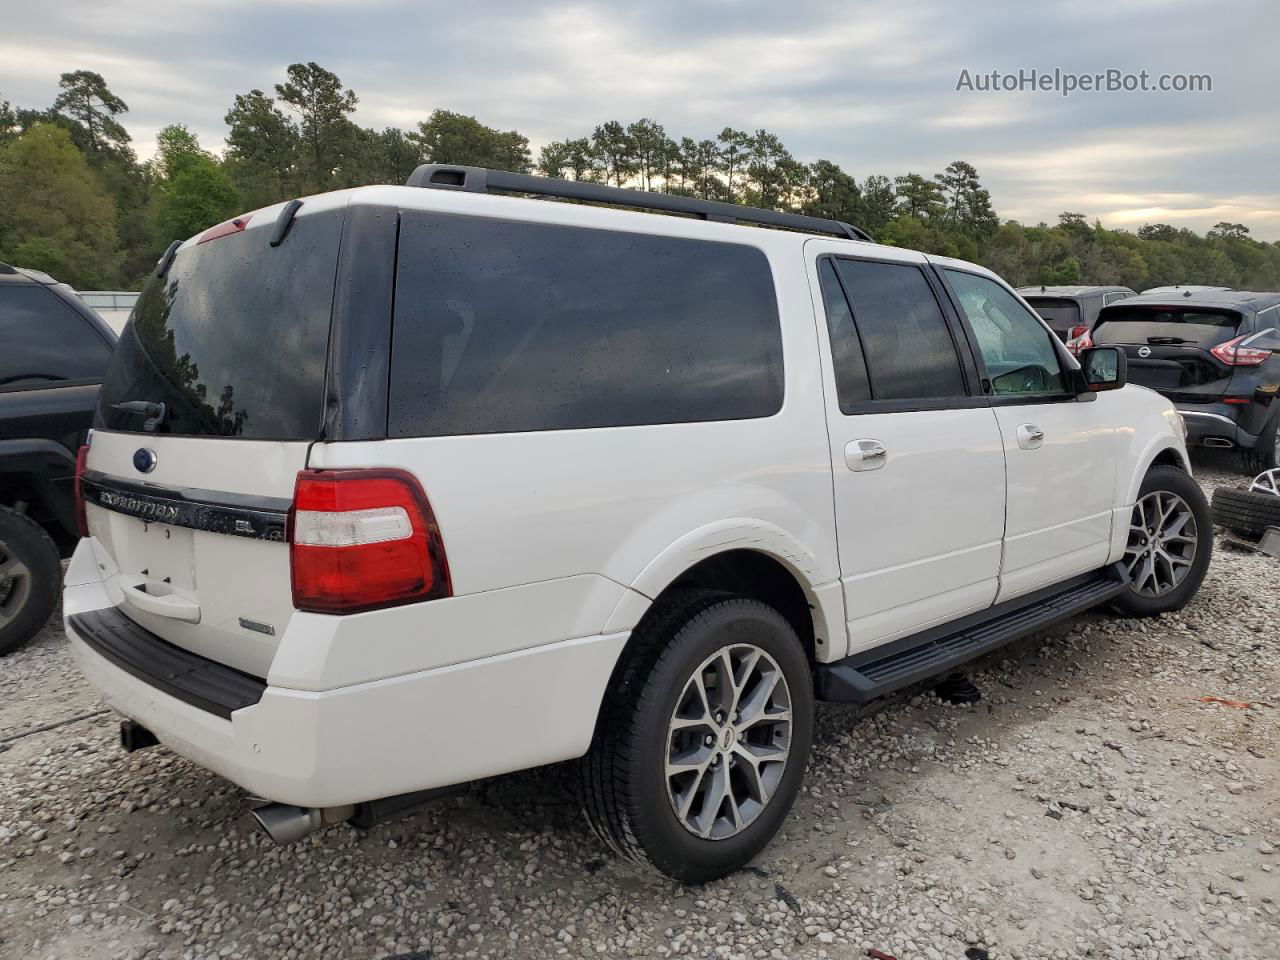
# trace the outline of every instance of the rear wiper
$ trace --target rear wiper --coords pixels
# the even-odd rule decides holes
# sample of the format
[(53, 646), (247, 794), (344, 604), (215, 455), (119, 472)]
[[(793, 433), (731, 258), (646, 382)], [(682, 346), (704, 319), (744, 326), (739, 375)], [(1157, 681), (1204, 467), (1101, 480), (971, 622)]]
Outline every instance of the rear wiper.
[(112, 408), (124, 412), (146, 417), (142, 429), (146, 432), (154, 432), (164, 420), (167, 412), (166, 405), (162, 402), (138, 401), (130, 401), (112, 404)]
[(1175, 336), (1153, 336), (1147, 338), (1147, 344), (1166, 345), (1178, 345), (1195, 342), (1191, 340)]

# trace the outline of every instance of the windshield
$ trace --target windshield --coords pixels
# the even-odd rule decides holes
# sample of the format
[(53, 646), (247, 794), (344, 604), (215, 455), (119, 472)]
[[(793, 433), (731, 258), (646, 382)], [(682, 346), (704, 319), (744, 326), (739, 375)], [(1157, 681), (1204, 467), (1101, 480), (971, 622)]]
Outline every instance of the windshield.
[(283, 244), (270, 248), (271, 220), (179, 250), (166, 276), (149, 280), (120, 339), (100, 395), (97, 425), (113, 430), (140, 432), (148, 418), (146, 403), (166, 405), (157, 433), (277, 440), (314, 439), (322, 420), (325, 368), (342, 212), (330, 210), (311, 215), (300, 213)]
[(1229, 311), (1213, 311), (1201, 309), (1188, 309), (1121, 307), (1104, 310), (1092, 335), (1094, 344), (1153, 344), (1186, 345), (1209, 348), (1234, 338), (1241, 321), (1240, 314)]

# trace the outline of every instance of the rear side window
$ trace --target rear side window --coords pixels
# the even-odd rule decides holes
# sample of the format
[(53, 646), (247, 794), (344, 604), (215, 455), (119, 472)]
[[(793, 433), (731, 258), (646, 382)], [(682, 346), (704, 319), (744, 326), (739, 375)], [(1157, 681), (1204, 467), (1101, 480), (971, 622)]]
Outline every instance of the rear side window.
[(832, 258), (822, 258), (818, 268), (829, 334), (839, 407), (843, 413), (852, 413), (855, 405), (872, 399), (870, 384), (860, 340), (847, 299), (837, 276)]
[(755, 247), (726, 243), (437, 214), (404, 213), (401, 226), (392, 353), (389, 434), (394, 437), (516, 432), (754, 418), (776, 414), (783, 399), (782, 347), (775, 292), (767, 257)]
[(78, 314), (55, 294), (37, 285), (0, 285), (0, 361), (0, 388), (19, 385), (26, 388), (72, 380), (102, 380), (110, 358), (110, 348), (84, 318)]
[(341, 209), (305, 214), (305, 207), (294, 222), (284, 243), (271, 248), (272, 221), (251, 225), (245, 230), (185, 247), (177, 253), (165, 277), (148, 281), (121, 336), (99, 400), (99, 424), (113, 430), (140, 432), (146, 415), (122, 409), (117, 405), (139, 400), (166, 404), (166, 418), (156, 432), (192, 436), (218, 436), (265, 440), (309, 440), (318, 436), (324, 404), (324, 379), (339, 242), (344, 218)]
[(1052, 298), (1024, 297), (1039, 316), (1055, 330), (1064, 330), (1082, 323), (1080, 307), (1078, 303), (1072, 300), (1063, 298)]
[(1241, 314), (1229, 311), (1210, 311), (1195, 309), (1148, 308), (1137, 306), (1119, 305), (1104, 309), (1092, 334), (1094, 344), (1133, 344), (1184, 345), (1211, 348), (1234, 338), (1242, 320)]
[[(871, 396), (875, 400), (903, 400), (957, 397), (965, 395), (965, 384), (955, 345), (934, 293), (922, 270), (915, 265), (843, 259), (833, 261), (849, 302), (870, 381)], [(856, 364), (849, 363), (835, 371), (844, 409), (844, 396), (857, 396)], [(843, 343), (838, 350), (848, 353), (848, 345)], [(833, 357), (837, 350), (833, 330)]]

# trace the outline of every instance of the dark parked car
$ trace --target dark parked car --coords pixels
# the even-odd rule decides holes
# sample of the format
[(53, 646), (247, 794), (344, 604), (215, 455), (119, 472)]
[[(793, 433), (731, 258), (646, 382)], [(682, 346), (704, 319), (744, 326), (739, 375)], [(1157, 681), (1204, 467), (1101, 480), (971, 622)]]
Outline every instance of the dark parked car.
[(46, 274), (0, 263), (0, 442), (0, 656), (17, 648), (41, 628), (53, 612), (60, 590), (60, 558), (69, 557), (80, 535), (74, 496), (77, 451), (84, 442), (93, 417), (98, 391), (116, 340), (113, 331), (67, 287)]
[(1069, 341), (1092, 327), (1102, 307), (1135, 295), (1131, 288), (1118, 286), (1026, 286), (1016, 290), (1063, 341)]
[(1092, 332), (1076, 340), (1076, 349), (1097, 345), (1123, 346), (1128, 357), (1128, 380), (1157, 390), (1175, 403), (1188, 427), (1188, 443), (1220, 448), (1236, 448), (1254, 456), (1266, 470), (1280, 466), (1280, 292), (1204, 291), (1171, 295), (1141, 295), (1103, 309)]

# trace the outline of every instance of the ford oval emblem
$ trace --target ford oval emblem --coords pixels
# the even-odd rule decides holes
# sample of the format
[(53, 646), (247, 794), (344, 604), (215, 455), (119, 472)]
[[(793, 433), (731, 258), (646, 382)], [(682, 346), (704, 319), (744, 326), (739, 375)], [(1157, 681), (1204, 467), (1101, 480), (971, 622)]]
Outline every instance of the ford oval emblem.
[(1151, 348), (1148, 346), (1141, 346), (1138, 351), (1138, 356), (1144, 358), (1148, 358), (1151, 354)]
[(133, 454), (133, 465), (139, 472), (148, 473), (154, 470), (157, 464), (157, 456), (155, 452), (148, 448), (140, 448)]

